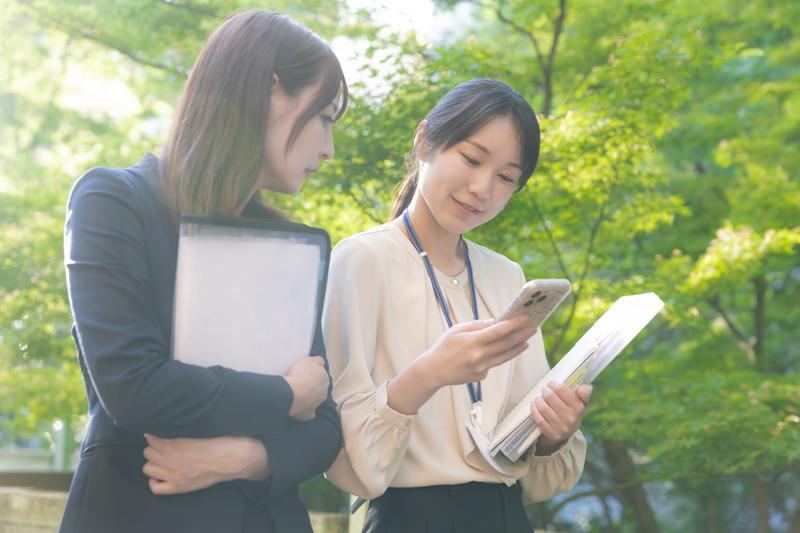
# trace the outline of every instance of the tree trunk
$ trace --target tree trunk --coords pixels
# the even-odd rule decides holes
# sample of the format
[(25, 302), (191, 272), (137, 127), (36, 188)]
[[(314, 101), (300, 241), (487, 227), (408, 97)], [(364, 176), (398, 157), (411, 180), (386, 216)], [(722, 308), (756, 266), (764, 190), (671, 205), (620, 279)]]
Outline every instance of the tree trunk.
[(753, 280), (755, 298), (754, 307), (754, 335), (755, 339), (753, 349), (756, 369), (763, 372), (768, 370), (770, 366), (764, 350), (765, 332), (765, 300), (767, 285), (764, 276), (756, 276)]
[(795, 513), (788, 528), (787, 533), (800, 533), (800, 508)]
[(757, 515), (757, 533), (770, 533), (769, 516), (769, 507), (770, 509), (768, 486), (762, 475), (755, 475), (754, 482), (754, 487)]
[[(620, 491), (623, 504), (633, 515), (638, 525), (636, 531), (643, 533), (659, 533), (658, 524), (644, 488), (640, 483)], [(636, 467), (628, 453), (624, 443), (614, 442), (608, 442), (603, 445), (606, 458), (609, 464), (614, 482), (619, 483), (635, 478), (636, 474)]]
[(710, 498), (707, 499), (706, 513), (707, 518), (706, 523), (708, 533), (719, 533), (718, 512), (718, 507), (716, 495), (712, 494)]

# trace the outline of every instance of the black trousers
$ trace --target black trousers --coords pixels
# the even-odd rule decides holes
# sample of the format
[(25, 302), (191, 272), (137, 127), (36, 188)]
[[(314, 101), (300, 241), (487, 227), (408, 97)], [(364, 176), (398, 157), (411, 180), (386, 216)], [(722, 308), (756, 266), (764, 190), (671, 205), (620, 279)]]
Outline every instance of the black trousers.
[(370, 502), (362, 533), (531, 533), (533, 529), (521, 501), (521, 491), (518, 484), (511, 487), (501, 484), (472, 482), (458, 485), (444, 485), (408, 488), (390, 488), (381, 496)]

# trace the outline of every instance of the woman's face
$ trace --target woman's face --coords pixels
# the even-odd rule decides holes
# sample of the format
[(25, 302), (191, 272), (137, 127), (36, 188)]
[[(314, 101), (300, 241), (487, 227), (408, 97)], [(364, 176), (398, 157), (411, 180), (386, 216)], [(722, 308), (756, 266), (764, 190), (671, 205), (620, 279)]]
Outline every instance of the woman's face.
[(315, 98), (322, 82), (312, 86), (306, 87), (294, 95), (287, 94), (278, 82), (273, 86), (270, 113), (266, 130), (265, 147), (265, 161), (256, 186), (257, 190), (266, 189), (287, 194), (296, 193), (305, 179), (313, 172), (317, 170), (321, 161), (331, 159), (334, 153), (332, 130), (336, 108), (334, 101), (305, 124), (291, 146), (286, 150), (287, 141), (297, 119)]
[[(507, 116), (501, 116), (491, 120), (471, 136), (445, 150), (435, 150), (429, 155), (420, 154), (419, 179), (419, 191), (439, 225), (447, 231), (456, 234), (465, 233), (491, 220), (504, 208), (517, 186), (521, 169), (521, 147), (513, 120)], [(424, 129), (419, 139), (424, 149)]]

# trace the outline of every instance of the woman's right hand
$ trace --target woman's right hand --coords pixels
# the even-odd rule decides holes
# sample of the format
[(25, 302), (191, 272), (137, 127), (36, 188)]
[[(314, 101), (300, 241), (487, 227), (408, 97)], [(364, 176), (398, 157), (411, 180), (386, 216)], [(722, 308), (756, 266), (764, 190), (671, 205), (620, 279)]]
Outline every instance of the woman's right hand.
[(517, 316), (498, 322), (491, 320), (482, 320), (463, 323), (455, 325), (442, 335), (431, 348), (424, 353), (419, 362), (426, 367), (426, 372), (438, 387), (461, 384), (480, 381), (485, 378), (491, 368), (500, 365), (522, 353), (528, 346), (526, 341), (536, 332), (536, 328), (527, 327), (528, 316)]
[(392, 409), (407, 415), (413, 415), (440, 387), (480, 381), (485, 378), (489, 370), (517, 356), (527, 348), (527, 341), (537, 330), (527, 325), (528, 317), (518, 316), (498, 322), (491, 320), (474, 321), (455, 325), (442, 335), (431, 348), (426, 351), (387, 385), (387, 403)]
[(284, 377), (293, 392), (293, 399), (289, 414), (291, 418), (300, 421), (308, 421), (314, 418), (316, 409), (327, 397), (330, 378), (325, 368), (322, 356), (302, 357)]

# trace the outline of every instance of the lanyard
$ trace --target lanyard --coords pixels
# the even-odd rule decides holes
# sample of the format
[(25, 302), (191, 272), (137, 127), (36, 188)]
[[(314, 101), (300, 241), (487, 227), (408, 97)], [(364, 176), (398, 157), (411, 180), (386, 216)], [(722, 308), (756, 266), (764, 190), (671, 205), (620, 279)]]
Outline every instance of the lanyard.
[[(436, 277), (433, 267), (414, 230), (407, 209), (402, 214), (403, 222), (410, 239), (415, 249), (422, 258), (432, 285), (434, 293), (449, 328), (453, 325), (445, 298)], [(471, 414), (474, 423), (479, 426), (481, 421), (481, 406), (482, 394), (480, 382), (476, 383), (469, 382), (467, 386), (473, 407)], [(462, 244), (471, 293), (471, 301), (474, 319), (478, 321), (478, 311), (476, 293), (473, 272), (468, 250), (465, 242), (460, 238)]]

